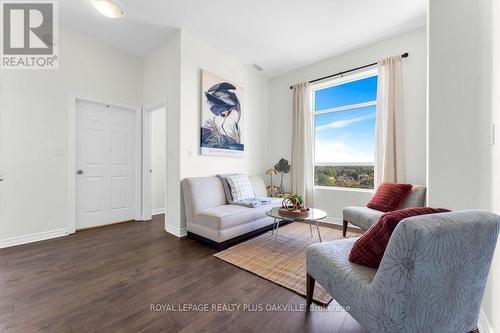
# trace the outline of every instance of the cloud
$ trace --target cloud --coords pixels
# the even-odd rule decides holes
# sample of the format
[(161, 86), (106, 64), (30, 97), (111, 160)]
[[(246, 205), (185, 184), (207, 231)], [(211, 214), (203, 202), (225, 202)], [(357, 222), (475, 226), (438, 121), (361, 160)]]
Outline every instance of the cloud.
[(354, 149), (349, 145), (342, 141), (324, 140), (317, 139), (315, 146), (315, 163), (334, 163), (357, 162), (359, 163), (364, 162), (373, 162), (373, 154), (368, 153), (364, 152)]
[(333, 121), (329, 123), (322, 125), (316, 127), (316, 131), (320, 131), (326, 129), (344, 128), (354, 123), (363, 121), (365, 120), (374, 118), (376, 116), (373, 114), (368, 114), (370, 115), (356, 117), (348, 119), (338, 120)]

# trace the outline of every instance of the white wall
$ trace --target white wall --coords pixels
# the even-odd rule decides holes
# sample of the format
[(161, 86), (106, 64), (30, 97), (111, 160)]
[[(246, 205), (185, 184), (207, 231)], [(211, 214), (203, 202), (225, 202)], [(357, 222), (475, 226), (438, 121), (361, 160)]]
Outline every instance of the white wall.
[[(269, 149), (268, 165), (273, 166), (282, 156), (290, 161), (291, 149), (291, 126), (292, 96), (289, 86), (299, 82), (306, 81), (376, 61), (385, 57), (409, 52), (409, 58), (403, 60), (405, 105), (407, 178), (409, 182), (417, 184), (425, 184), (426, 178), (426, 52), (426, 33), (424, 28), (390, 39), (376, 43), (336, 57), (281, 75), (270, 80), (269, 85), (269, 135), (271, 139)], [(317, 207), (326, 210), (331, 218), (341, 219), (343, 207), (351, 205), (365, 205), (372, 194), (367, 192), (325, 189), (316, 189), (314, 200)], [(286, 188), (290, 189), (287, 176)]]
[[(483, 208), (500, 214), (500, 141), (497, 133), (495, 145), (489, 145), (489, 130), (491, 123), (500, 124), (500, 15), (500, 4), (495, 0), (472, 1), (466, 0), (443, 0), (430, 2), (429, 13), (429, 163), (429, 205), (442, 206), (454, 209)], [(479, 325), (480, 332), (500, 332), (500, 318), (497, 314), (500, 307), (500, 249), (498, 243), (483, 301)]]
[(180, 52), (181, 34), (178, 30), (160, 47), (143, 60), (143, 102), (145, 106), (157, 105), (161, 103), (167, 102), (167, 187), (166, 206), (167, 212), (166, 216), (165, 229), (169, 232), (178, 236), (182, 236), (183, 232), (180, 227), (181, 213), (180, 166), (180, 60), (181, 56)]
[[(182, 196), (179, 182), (183, 177), (210, 175), (222, 172), (241, 172), (251, 174), (263, 174), (265, 169), (267, 140), (267, 81), (251, 68), (241, 64), (200, 41), (186, 32), (177, 31), (164, 44), (143, 60), (131, 56), (78, 34), (62, 29), (60, 44), (60, 69), (56, 71), (31, 71), (1, 72), (2, 170), (7, 180), (2, 184), (1, 239), (66, 228), (68, 210), (67, 203), (67, 157), (54, 155), (56, 148), (67, 149), (67, 113), (70, 94), (127, 104), (150, 106), (167, 102), (167, 193), (166, 200), (167, 216), (165, 229), (178, 236), (184, 235)], [(246, 146), (245, 157), (241, 159), (213, 157), (203, 157), (199, 155), (200, 109), (200, 72), (203, 67), (245, 87), (245, 99), (243, 103), (244, 138)], [(20, 210), (26, 213), (20, 217)]]
[[(69, 96), (73, 94), (78, 96), (133, 105), (137, 106), (141, 104), (141, 61), (114, 48), (65, 29), (60, 29), (60, 66), (58, 70), (34, 71), (30, 70), (0, 71), (0, 114), (1, 119), (0, 138), (0, 164), (6, 180), (1, 185), (2, 197), (0, 201), (0, 245), (7, 244), (15, 238), (22, 237), (15, 241), (21, 241), (27, 235), (42, 233), (56, 234), (65, 230), (67, 226), (68, 208), (67, 194), (68, 136), (68, 120)], [(56, 148), (61, 149), (63, 153), (56, 153)]]
[[(479, 3), (479, 46), (480, 54), (477, 61), (479, 65), (479, 96), (481, 104), (479, 135), (480, 168), (481, 184), (478, 197), (479, 201), (479, 207), (490, 210), (500, 215), (500, 136), (498, 135), (500, 128), (500, 27), (500, 3), (495, 0), (484, 0)], [(497, 242), (497, 246), (483, 302), (483, 310), (493, 332), (500, 332), (500, 318), (497, 314), (500, 307), (500, 247)], [(496, 145), (489, 145), (489, 132), (491, 123), (496, 124)]]
[[(490, 176), (485, 182), (489, 187), (483, 189), (484, 192), (488, 191), (491, 195), (489, 202), (491, 205), (491, 210), (497, 214), (500, 214), (500, 134), (500, 127), (500, 2), (493, 0), (489, 0), (491, 11), (487, 5), (483, 12), (483, 16), (486, 21), (490, 20), (492, 34), (491, 38), (487, 43), (492, 46), (492, 51), (489, 56), (491, 67), (488, 69), (492, 76), (491, 81), (492, 85), (489, 91), (492, 97), (491, 119), (496, 126), (496, 144), (489, 147), (490, 153), (488, 161), (489, 169), (486, 170)], [(490, 274), (489, 281), (484, 297), (483, 307), (487, 317), (491, 323), (494, 332), (500, 332), (500, 316), (497, 315), (500, 308), (500, 246), (497, 242), (497, 247)]]
[[(60, 29), (60, 61), (58, 70), (36, 71), (21, 70), (15, 71), (0, 70), (0, 111), (2, 119), (0, 133), (0, 156), (6, 181), (1, 184), (2, 198), (0, 205), (0, 245), (4, 240), (33, 234), (59, 231), (67, 228), (68, 206), (67, 198), (68, 132), (68, 111), (70, 94), (107, 101), (136, 105), (141, 105), (141, 61), (118, 50), (66, 29)], [(62, 150), (62, 154), (56, 153), (56, 148)]]
[[(240, 63), (201, 41), (186, 31), (182, 30), (181, 35), (181, 95), (180, 170), (180, 179), (188, 177), (215, 175), (220, 173), (237, 172), (249, 174), (264, 174), (266, 168), (268, 139), (267, 134), (267, 80), (253, 69)], [(200, 156), (201, 92), (201, 69), (212, 72), (237, 84), (244, 88), (244, 99), (242, 103), (242, 131), (245, 147), (244, 158), (209, 156)], [(185, 222), (182, 217), (180, 228), (185, 229)]]
[(478, 9), (477, 2), (464, 0), (459, 1), (446, 0), (442, 1), (431, 1), (429, 11), (429, 116), (428, 136), (429, 142), (428, 158), (429, 168), (428, 184), (429, 184), (428, 198), (430, 205), (455, 209), (477, 208), (478, 204), (478, 179), (472, 175), (478, 175), (479, 143), (478, 131), (479, 127), (478, 115), (480, 110), (477, 74), (479, 68), (478, 63), (479, 50), (478, 37)]
[(159, 214), (165, 210), (166, 202), (166, 188), (167, 166), (167, 154), (166, 121), (166, 108), (161, 107), (152, 111), (151, 112), (151, 167), (152, 171), (151, 176), (151, 206), (153, 214)]
[[(236, 172), (251, 174), (265, 174), (266, 156), (268, 143), (267, 136), (267, 80), (251, 67), (242, 64), (201, 41), (186, 31), (182, 31), (181, 53), (182, 57), (181, 102), (181, 178), (199, 176), (215, 175), (219, 173)], [(212, 72), (243, 87), (244, 93), (242, 104), (242, 132), (245, 149), (243, 158), (208, 156), (200, 155), (201, 94), (201, 69)]]

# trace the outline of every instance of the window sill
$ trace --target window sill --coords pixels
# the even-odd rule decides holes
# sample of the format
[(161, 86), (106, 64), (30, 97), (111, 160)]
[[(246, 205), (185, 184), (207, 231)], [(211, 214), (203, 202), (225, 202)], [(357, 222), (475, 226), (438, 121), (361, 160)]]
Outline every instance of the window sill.
[(314, 186), (314, 189), (334, 191), (345, 192), (354, 192), (369, 193), (373, 193), (374, 191), (374, 189), (369, 189), (353, 188), (326, 186)]

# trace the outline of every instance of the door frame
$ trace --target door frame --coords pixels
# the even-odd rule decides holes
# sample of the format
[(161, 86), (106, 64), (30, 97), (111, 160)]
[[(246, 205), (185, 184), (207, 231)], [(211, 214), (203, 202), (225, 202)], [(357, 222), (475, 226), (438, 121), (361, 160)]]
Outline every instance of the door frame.
[[(168, 114), (167, 105), (168, 105), (166, 99), (164, 101), (152, 104), (143, 107), (142, 118), (142, 181), (141, 196), (142, 216), (142, 220), (151, 220), (152, 216), (151, 209), (148, 213), (144, 207), (151, 207), (151, 182), (147, 181), (149, 175), (148, 166), (151, 161), (151, 112), (160, 108), (165, 108), (165, 131), (167, 131)], [(165, 210), (166, 210), (167, 186), (168, 179), (165, 180)], [(166, 136), (166, 147), (168, 147), (168, 133)], [(166, 159), (167, 157), (167, 148), (165, 151)], [(168, 158), (167, 163), (168, 165)], [(166, 217), (166, 211), (165, 212)]]
[(141, 147), (142, 127), (142, 114), (140, 106), (111, 101), (90, 97), (71, 95), (69, 99), (68, 116), (68, 139), (67, 150), (68, 162), (67, 169), (67, 179), (68, 183), (67, 187), (68, 207), (68, 233), (72, 234), (76, 232), (76, 145), (76, 123), (77, 101), (83, 101), (100, 104), (109, 105), (130, 110), (134, 112), (134, 155), (135, 159), (134, 164), (134, 189), (135, 195), (134, 206), (134, 220), (141, 220), (141, 184), (142, 180), (141, 173), (141, 161), (142, 151)]

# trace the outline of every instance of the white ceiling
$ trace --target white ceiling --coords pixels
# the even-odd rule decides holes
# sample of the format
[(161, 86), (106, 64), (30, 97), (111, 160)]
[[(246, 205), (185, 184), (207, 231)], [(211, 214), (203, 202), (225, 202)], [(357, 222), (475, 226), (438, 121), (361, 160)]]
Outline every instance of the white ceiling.
[(100, 15), (93, 7), (92, 0), (60, 0), (60, 21), (62, 25), (74, 30), (102, 40), (138, 56), (144, 56), (165, 41), (176, 28), (184, 28), (199, 38), (248, 65), (256, 63), (264, 68), (264, 74), (269, 77), (324, 59), (379, 40), (424, 26), (426, 18), (426, 0), (157, 0), (115, 0), (125, 12), (125, 17), (113, 20)]

